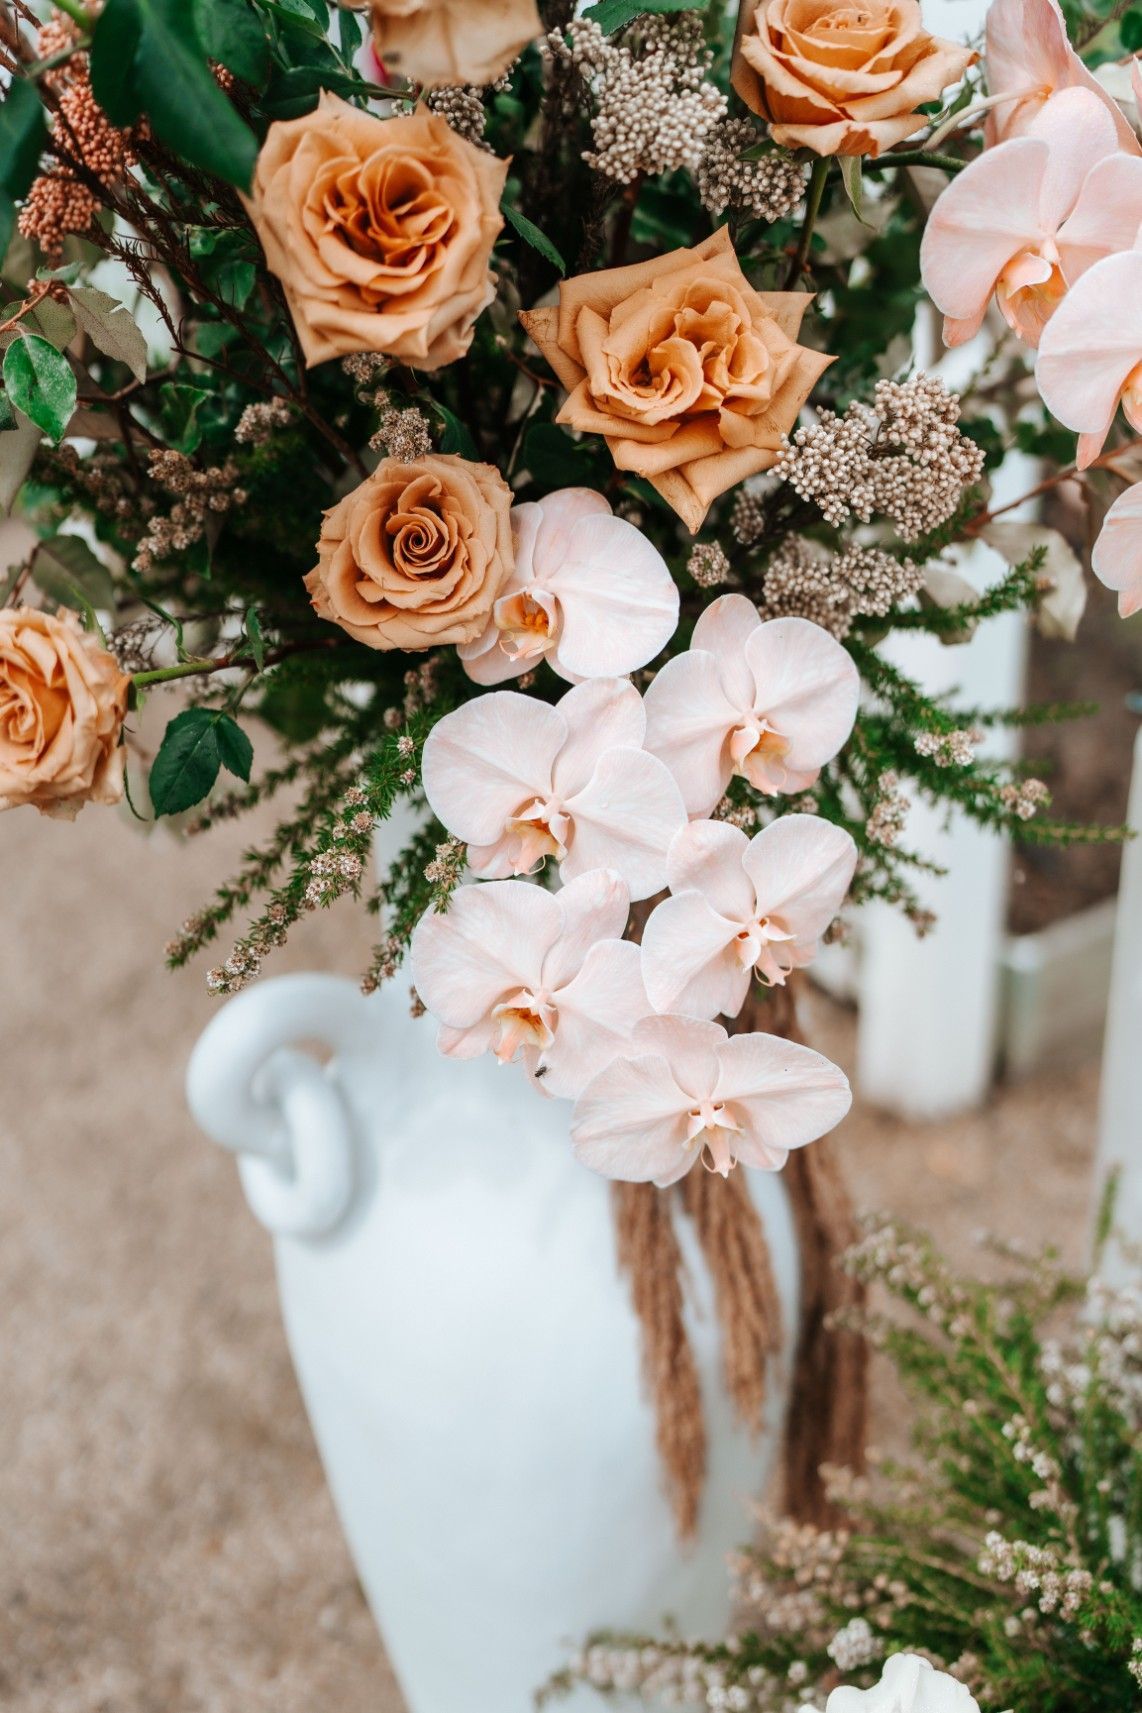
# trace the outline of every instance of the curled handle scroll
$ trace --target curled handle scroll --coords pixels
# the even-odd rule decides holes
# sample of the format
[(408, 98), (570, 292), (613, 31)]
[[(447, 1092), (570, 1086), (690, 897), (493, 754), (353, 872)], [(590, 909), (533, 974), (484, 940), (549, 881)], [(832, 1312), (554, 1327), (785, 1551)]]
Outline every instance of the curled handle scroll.
[(358, 1178), (353, 1117), (335, 1075), (296, 1043), (317, 1040), (342, 1053), (366, 1047), (376, 1023), (358, 989), (340, 978), (316, 975), (293, 975), (262, 983), (231, 1000), (206, 1028), (192, 1053), (187, 1075), (188, 1104), (196, 1121), (211, 1138), (236, 1154), (246, 1199), (259, 1222), (276, 1236), (313, 1240), (330, 1234), (344, 1221), (354, 1201)]

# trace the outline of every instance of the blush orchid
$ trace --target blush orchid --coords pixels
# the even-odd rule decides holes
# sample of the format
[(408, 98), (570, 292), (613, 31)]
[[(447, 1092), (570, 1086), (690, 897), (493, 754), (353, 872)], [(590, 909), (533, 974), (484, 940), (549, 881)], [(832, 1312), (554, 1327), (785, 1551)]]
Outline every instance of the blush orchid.
[(994, 0), (987, 14), (985, 54), (988, 89), (992, 105), (985, 128), (989, 145), (1027, 133), (1042, 111), (1063, 90), (1079, 88), (1090, 92), (1102, 101), (1115, 125), (1118, 148), (1135, 155), (1142, 152), (1128, 120), (1071, 46), (1063, 13), (1056, 0)]
[(572, 881), (554, 895), (531, 883), (511, 880), (458, 888), (445, 914), (426, 913), (417, 926), (411, 945), (411, 969), (417, 995), (441, 1025), (437, 1044), (444, 1054), (466, 1060), (492, 1051), (502, 1064), (520, 1059), (539, 1088), (551, 1096), (574, 1098), (599, 1067), (623, 1047), (634, 1025), (650, 1011), (642, 980), (638, 947), (622, 939), (629, 911), (628, 889), (614, 871), (595, 870)]
[(1036, 380), (1043, 400), (1059, 421), (1079, 434), (1077, 468), (1085, 470), (1100, 453), (1120, 403), (1134, 431), (1142, 433), (1142, 249), (1135, 249), (1097, 261), (1069, 293), (1044, 331), (1036, 367)]
[(614, 868), (622, 877), (636, 901), (665, 886), (667, 846), (687, 818), (678, 789), (665, 763), (643, 749), (647, 713), (636, 689), (625, 679), (595, 679), (570, 689), (555, 707), (516, 692), (499, 691), (475, 698), (441, 719), (426, 739), (423, 757), (423, 784), (429, 804), (450, 833), (468, 844), (468, 862), (473, 872), (491, 879), (534, 872), (551, 855), (566, 882), (595, 868)]
[(786, 794), (806, 790), (851, 734), (857, 707), (860, 678), (849, 654), (825, 629), (797, 616), (762, 621), (755, 605), (742, 595), (722, 595), (704, 610), (694, 629), (690, 650), (665, 663), (646, 692), (646, 747), (667, 764), (681, 791), (689, 815), (704, 816), (716, 805), (734, 774), (742, 775), (761, 793)]
[(1142, 156), (1122, 154), (1106, 103), (1085, 88), (1069, 88), (1051, 99), (1021, 134), (983, 153), (950, 183), (934, 206), (920, 245), (923, 284), (944, 316), (944, 339), (955, 346), (976, 335), (993, 294), (1008, 324), (1026, 343), (1034, 345), (1068, 289), (1098, 260), (1131, 246), (1142, 220)]
[(623, 1052), (591, 1079), (577, 1100), (571, 1122), (572, 1148), (578, 1160), (605, 1177), (666, 1187), (682, 1178), (699, 1161), (725, 1178), (737, 1163), (763, 1170), (781, 1170), (791, 1150), (810, 1143), (836, 1126), (850, 1108), (851, 1094), (843, 1072), (823, 1056), (799, 1044), (763, 1033), (728, 1034), (719, 1024), (674, 1016), (646, 1018), (635, 1027)]
[(722, 821), (694, 821), (674, 837), (667, 858), (667, 877), (673, 895), (652, 911), (642, 937), (643, 977), (655, 1010), (707, 1018), (719, 1013), (735, 1017), (745, 1001), (754, 973), (767, 985), (782, 985), (791, 971), (812, 962), (822, 934), (838, 913), (849, 887), (857, 859), (856, 844), (845, 830), (816, 816), (793, 814), (781, 817), (750, 840), (742, 830)]
[(1108, 588), (1117, 592), (1119, 616), (1126, 618), (1142, 609), (1142, 481), (1125, 490), (1108, 510), (1092, 553), (1092, 568), (1096, 577)]
[(679, 591), (661, 554), (634, 524), (615, 516), (605, 498), (592, 489), (569, 488), (512, 508), (515, 568), (494, 605), (490, 621), (481, 635), (457, 650), (470, 678), (483, 685), (497, 684), (528, 671), (545, 658), (556, 673), (574, 683), (588, 678), (622, 676), (646, 664), (666, 646), (678, 624)]

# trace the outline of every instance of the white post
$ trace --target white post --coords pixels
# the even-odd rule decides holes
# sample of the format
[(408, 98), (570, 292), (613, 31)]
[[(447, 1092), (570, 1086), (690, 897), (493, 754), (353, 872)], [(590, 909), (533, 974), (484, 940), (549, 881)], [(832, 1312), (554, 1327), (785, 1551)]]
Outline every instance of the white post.
[[(1111, 988), (1104, 1051), (1095, 1188), (1099, 1200), (1110, 1173), (1117, 1168), (1119, 1177), (1115, 1214), (1115, 1227), (1133, 1241), (1142, 1238), (1142, 837), (1130, 841), (1124, 849), (1118, 901)], [(1142, 730), (1135, 742), (1132, 783), (1127, 820), (1132, 829), (1142, 829)], [(1121, 1258), (1110, 1257), (1107, 1273), (1125, 1272)]]

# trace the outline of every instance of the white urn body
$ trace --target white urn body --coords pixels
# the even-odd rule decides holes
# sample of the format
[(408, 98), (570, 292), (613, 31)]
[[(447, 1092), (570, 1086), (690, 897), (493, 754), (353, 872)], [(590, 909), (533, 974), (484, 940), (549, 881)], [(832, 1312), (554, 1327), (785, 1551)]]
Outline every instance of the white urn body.
[[(723, 1388), (711, 1280), (687, 1220), (678, 1222), (686, 1262), (689, 1330), (701, 1376), (710, 1448), (708, 1479), (696, 1541), (679, 1545), (656, 1453), (654, 1413), (641, 1385), (639, 1328), (616, 1260), (610, 1186), (572, 1160), (568, 1142), (569, 1106), (542, 1098), (515, 1067), (440, 1058), (431, 1019), (413, 1020), (399, 980), (368, 1000), (337, 977), (293, 976), (260, 984), (229, 1003), (202, 1036), (189, 1068), (189, 1101), (202, 1128), (236, 1152), (254, 1214), (273, 1232), (284, 1322), (303, 1394), (344, 1531), (411, 1713), (529, 1713), (534, 1691), (592, 1629), (655, 1630), (669, 1614), (685, 1632), (711, 1631), (728, 1617), (727, 1553), (749, 1533), (746, 1502), (762, 1488), (783, 1425), (786, 1365), (775, 1363), (764, 1433), (752, 1438), (733, 1422)], [(797, 1305), (797, 1256), (790, 1210), (778, 1176), (750, 1175), (767, 1235), (791, 1350)], [(297, 1047), (316, 1039), (333, 1050), (326, 1066)], [(595, 1693), (581, 1688), (565, 1706), (596, 1706)]]

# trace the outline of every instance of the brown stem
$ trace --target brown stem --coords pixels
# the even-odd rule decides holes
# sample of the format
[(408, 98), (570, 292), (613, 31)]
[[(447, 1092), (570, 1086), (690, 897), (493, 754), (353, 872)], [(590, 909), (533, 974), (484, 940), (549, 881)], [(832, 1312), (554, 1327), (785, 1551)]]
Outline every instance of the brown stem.
[(964, 533), (976, 535), (994, 519), (1016, 508), (1072, 479), (1082, 479), (1088, 471), (1103, 468), (1112, 469), (1117, 459), (1142, 448), (1141, 436), (1096, 457), (1082, 470), (1074, 463), (1044, 479), (1016, 498), (991, 510), (984, 510), (964, 525)]

